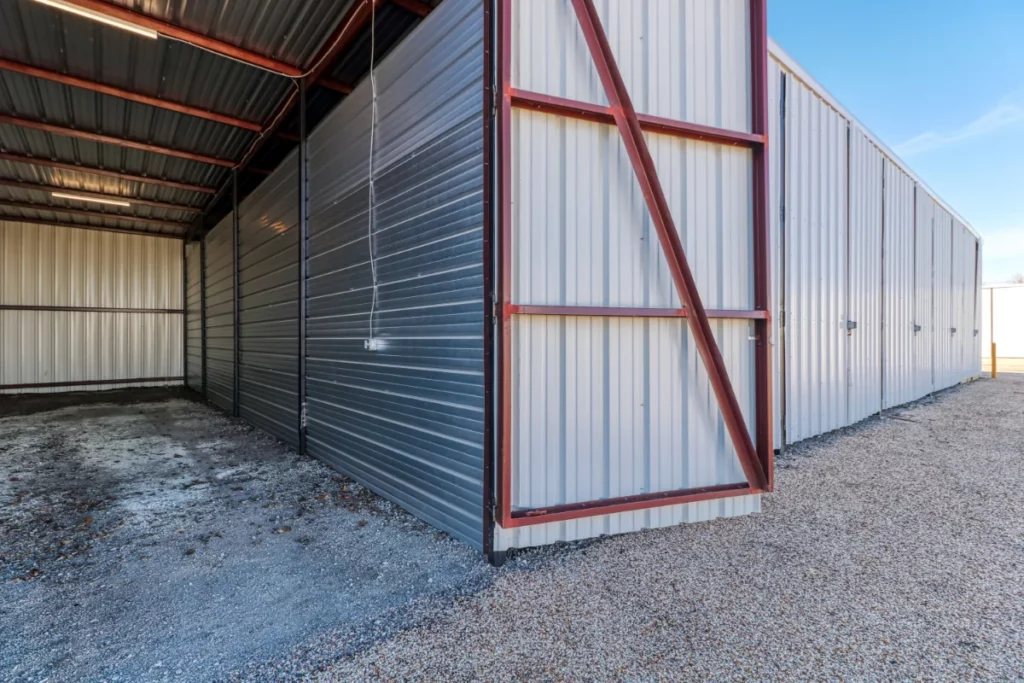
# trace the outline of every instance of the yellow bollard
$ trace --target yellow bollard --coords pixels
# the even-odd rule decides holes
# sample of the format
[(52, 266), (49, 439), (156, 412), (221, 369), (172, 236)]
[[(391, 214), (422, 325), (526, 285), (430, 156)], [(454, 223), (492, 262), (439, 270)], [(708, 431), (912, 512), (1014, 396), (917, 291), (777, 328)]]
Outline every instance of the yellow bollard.
[(996, 346), (995, 342), (991, 342), (991, 377), (995, 379), (997, 375), (996, 362)]

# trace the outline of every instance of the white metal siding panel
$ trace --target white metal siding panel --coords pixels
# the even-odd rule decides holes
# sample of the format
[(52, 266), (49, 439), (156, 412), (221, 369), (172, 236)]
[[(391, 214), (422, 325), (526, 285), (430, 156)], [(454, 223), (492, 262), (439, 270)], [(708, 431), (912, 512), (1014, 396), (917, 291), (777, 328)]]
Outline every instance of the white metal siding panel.
[(961, 222), (954, 220), (955, 250), (954, 255), (959, 267), (955, 305), (957, 332), (954, 336), (957, 344), (957, 381), (962, 381), (978, 374), (974, 332), (977, 327), (975, 320), (976, 290), (975, 283), (976, 240)]
[[(595, 4), (618, 66), (637, 112), (749, 133), (751, 125), (748, 0), (597, 0)], [(519, 89), (605, 105), (607, 101), (570, 0), (519, 0), (513, 3), (513, 84)]]
[(935, 328), (933, 295), (934, 281), (933, 255), (934, 251), (934, 222), (938, 206), (932, 198), (919, 187), (917, 191), (917, 207), (915, 233), (914, 264), (915, 292), (913, 322), (921, 329), (913, 333), (913, 398), (920, 398), (934, 391), (933, 376)]
[(228, 213), (205, 237), (206, 245), (205, 279), (206, 295), (206, 342), (207, 398), (226, 411), (233, 412), (234, 394), (234, 310), (233, 251), (233, 215)]
[(369, 80), (365, 80), (314, 131), (309, 141), (308, 446), (310, 452), (429, 522), (477, 548), (483, 547), (484, 356), (483, 133), (483, 4), (477, 0), (445, 0), (377, 67), (378, 117), (375, 133), (375, 209), (372, 240), (379, 291), (373, 311), (373, 335), (386, 345), (379, 352), (366, 350), (373, 293), (368, 237), (368, 158), (372, 100)]
[(897, 406), (914, 399), (913, 321), (915, 252), (914, 247), (914, 181), (893, 164), (885, 161), (884, 240), (883, 266), (884, 272), (883, 333), (883, 408)]
[(857, 327), (848, 333), (848, 412), (847, 423), (852, 424), (879, 412), (881, 407), (882, 277), (882, 195), (883, 155), (858, 128), (850, 130), (850, 171), (849, 288), (849, 318)]
[(294, 151), (239, 206), (239, 416), (293, 447), (298, 448), (298, 334), (298, 212), (299, 206), (298, 155)]
[(846, 302), (847, 144), (846, 121), (800, 82), (788, 78), (786, 112), (786, 283), (786, 327), (787, 439), (792, 443), (846, 425)]
[(933, 292), (933, 307), (935, 318), (933, 381), (935, 390), (943, 389), (955, 383), (955, 372), (952, 368), (953, 350), (953, 335), (950, 329), (955, 326), (953, 319), (953, 302), (952, 223), (952, 217), (941, 208), (936, 208), (933, 239), (934, 287)]
[(186, 337), (187, 371), (188, 375), (186, 381), (189, 387), (197, 391), (202, 391), (202, 321), (201, 282), (202, 275), (201, 262), (201, 243), (193, 242), (186, 245), (186, 320), (187, 328)]
[[(0, 303), (10, 305), (119, 308), (180, 309), (182, 280), (181, 241), (172, 239), (0, 221)], [(46, 311), (7, 311), (0, 311), (0, 385), (126, 379), (134, 377), (179, 377), (182, 372), (182, 313)], [(121, 383), (115, 385), (75, 386), (20, 390), (43, 393), (155, 385), (151, 383)]]

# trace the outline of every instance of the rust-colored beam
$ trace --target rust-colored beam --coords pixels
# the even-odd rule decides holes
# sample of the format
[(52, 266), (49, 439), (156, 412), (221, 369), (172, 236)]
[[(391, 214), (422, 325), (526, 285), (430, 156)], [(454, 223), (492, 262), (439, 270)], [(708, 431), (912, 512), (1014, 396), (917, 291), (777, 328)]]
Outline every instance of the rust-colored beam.
[(4, 114), (0, 114), (0, 124), (6, 124), (53, 134), (77, 138), (99, 143), (109, 144), (208, 164), (231, 168), (236, 164), (232, 161), (209, 156), (187, 151), (120, 138), (110, 135), (92, 132)]
[(4, 152), (0, 152), (0, 160), (10, 162), (105, 176), (129, 182), (135, 182), (206, 194), (213, 194), (217, 191), (214, 188), (147, 176), (134, 175), (103, 168), (70, 163)]
[(139, 93), (78, 77), (4, 59), (0, 59), (0, 69), (46, 80), (77, 88), (86, 90), (149, 106), (256, 132), (261, 130), (262, 126), (258, 123), (243, 120), (239, 118), (213, 112), (197, 107)]
[(199, 33), (151, 17), (102, 0), (65, 0), (69, 3), (97, 13), (155, 31), (163, 36), (191, 44), (255, 67), (262, 68), (292, 78), (302, 77), (302, 70), (298, 67)]
[[(505, 309), (509, 315), (557, 316), (570, 317), (633, 317), (656, 318), (688, 318), (688, 311), (683, 308), (604, 307), (596, 306), (564, 306), (508, 304)], [(708, 319), (759, 320), (769, 319), (768, 311), (760, 310), (719, 309), (705, 309)]]
[(25, 190), (42, 192), (48, 194), (55, 192), (73, 194), (97, 199), (129, 202), (134, 205), (139, 205), (198, 214), (202, 210), (196, 207), (162, 202), (114, 194), (94, 192), (57, 186), (39, 184), (4, 178), (0, 178), (0, 187), (8, 187)]
[(727, 368), (716, 341), (691, 271), (653, 160), (623, 79), (619, 71), (610, 45), (592, 0), (571, 0), (621, 136), (664, 253), (680, 300), (689, 313), (687, 319), (699, 354), (706, 368), (709, 380), (724, 418), (726, 429), (734, 446), (749, 486), (754, 491), (765, 490), (768, 481), (729, 378)]
[(391, 0), (392, 4), (402, 8), (422, 18), (424, 18), (430, 14), (433, 9), (432, 6), (421, 0)]
[(45, 211), (89, 218), (122, 220), (178, 230), (186, 229), (190, 224), (185, 223), (113, 213), (96, 211), (43, 204), (38, 204), (23, 202), (18, 202), (2, 200), (0, 206), (13, 209), (37, 211)]
[(13, 216), (0, 213), (0, 221), (15, 222), (37, 225), (105, 232), (136, 235), (155, 236), (178, 239), (183, 239), (183, 234), (174, 234), (160, 233), (144, 230), (137, 230), (107, 226), (86, 225), (18, 216)]
[[(636, 114), (642, 130), (650, 132), (719, 144), (748, 147), (755, 147), (763, 144), (765, 139), (764, 135), (731, 130), (673, 120), (644, 114)], [(599, 105), (512, 88), (510, 92), (512, 107), (611, 125), (615, 125), (615, 117), (611, 108)]]
[(318, 85), (333, 91), (346, 95), (351, 93), (353, 89), (353, 86), (330, 78), (319, 78), (316, 83)]

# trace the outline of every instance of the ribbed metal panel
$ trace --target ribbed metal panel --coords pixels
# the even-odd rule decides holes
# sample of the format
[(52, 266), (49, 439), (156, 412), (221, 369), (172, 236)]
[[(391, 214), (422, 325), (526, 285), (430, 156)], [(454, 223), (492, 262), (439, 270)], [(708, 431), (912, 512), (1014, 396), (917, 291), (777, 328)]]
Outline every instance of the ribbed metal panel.
[(953, 227), (954, 237), (954, 257), (956, 264), (956, 279), (954, 285), (954, 304), (956, 332), (954, 336), (956, 379), (960, 381), (978, 374), (978, 357), (975, 353), (975, 339), (974, 330), (978, 328), (975, 319), (976, 294), (975, 283), (976, 240), (960, 221), (954, 219)]
[(193, 242), (185, 246), (186, 296), (186, 341), (187, 373), (186, 384), (195, 391), (202, 391), (202, 353), (202, 331), (203, 321), (202, 317), (201, 284), (202, 273), (201, 262), (201, 243)]
[[(596, 0), (595, 5), (634, 106), (641, 113), (741, 131), (750, 131), (750, 64), (748, 48), (749, 8), (748, 0), (650, 0), (643, 2), (612, 0)], [(513, 83), (524, 90), (606, 105), (606, 97), (569, 0), (530, 0), (513, 3)]]
[(780, 449), (783, 444), (782, 414), (783, 383), (777, 379), (782, 376), (781, 350), (782, 346), (782, 332), (779, 312), (783, 299), (780, 286), (784, 264), (784, 205), (782, 198), (784, 156), (783, 151), (782, 108), (784, 104), (784, 76), (778, 61), (769, 60), (768, 68), (769, 126), (769, 216), (771, 267), (771, 295), (773, 358), (773, 430), (774, 448)]
[(234, 357), (233, 223), (233, 217), (230, 213), (205, 236), (206, 246), (205, 280), (206, 294), (206, 336), (207, 399), (227, 411), (233, 411)]
[[(154, 312), (113, 312), (0, 310), (0, 385), (112, 380), (180, 376), (182, 371), (182, 321), (181, 308), (181, 241), (175, 240), (0, 221), (0, 304), (11, 306), (84, 307), (111, 309), (162, 309)], [(46, 392), (106, 389), (116, 386), (144, 386), (143, 382), (94, 386), (71, 386), (14, 391)]]
[(951, 330), (955, 325), (953, 317), (953, 300), (952, 291), (954, 278), (952, 254), (953, 245), (952, 228), (952, 217), (941, 208), (937, 208), (935, 214), (933, 241), (933, 270), (934, 274), (933, 305), (935, 320), (933, 383), (935, 390), (945, 388), (957, 382), (956, 373), (952, 368), (953, 352), (953, 336)]
[(914, 323), (914, 276), (915, 260), (914, 237), (914, 181), (888, 160), (885, 164), (884, 233), (883, 275), (884, 281), (883, 324), (883, 408), (900, 405), (914, 399), (914, 361), (913, 357)]
[(939, 207), (930, 195), (918, 188), (916, 214), (914, 271), (915, 295), (913, 323), (921, 329), (913, 333), (913, 398), (920, 398), (934, 391), (933, 374), (935, 337), (937, 333), (935, 323), (933, 293), (935, 283), (933, 263), (934, 249), (934, 224)]
[(240, 253), (240, 326), (239, 409), (241, 417), (292, 446), (298, 448), (298, 229), (298, 154), (292, 153), (282, 163), (240, 206), (239, 227)]
[[(375, 209), (371, 240), (379, 290), (374, 307), (370, 259), (367, 177), (371, 114), (371, 83), (365, 80), (310, 136), (309, 149), (308, 415), (308, 451), (427, 521), (479, 549), (483, 543), (483, 200), (483, 6), (474, 0), (447, 0), (410, 34), (377, 68), (378, 118), (375, 134)], [(373, 335), (383, 346), (378, 352), (365, 349), (373, 305)]]
[(786, 328), (787, 438), (792, 442), (841, 427), (847, 422), (846, 336), (847, 142), (846, 121), (831, 107), (796, 79), (787, 79), (786, 130)]
[(848, 241), (849, 284), (848, 288), (849, 320), (856, 324), (856, 328), (848, 331), (848, 404), (847, 423), (854, 423), (878, 412), (881, 407), (882, 349), (882, 239), (883, 157), (880, 151), (858, 128), (850, 130), (850, 225)]

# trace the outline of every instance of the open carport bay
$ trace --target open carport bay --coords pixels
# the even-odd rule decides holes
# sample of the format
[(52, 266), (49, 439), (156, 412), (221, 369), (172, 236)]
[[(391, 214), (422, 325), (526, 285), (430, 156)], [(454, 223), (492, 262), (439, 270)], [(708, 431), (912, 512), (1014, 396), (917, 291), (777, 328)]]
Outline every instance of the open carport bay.
[(250, 428), (194, 402), (159, 395), (160, 402), (86, 405), (0, 419), (0, 577), (0, 680), (220, 680), (292, 680), (311, 675), (329, 680), (814, 679), (1014, 679), (1024, 671), (1024, 374), (973, 382), (791, 449), (779, 460), (778, 489), (758, 515), (634, 534), (560, 549), (523, 551), (501, 570), (488, 567), (473, 550), (434, 531), (308, 458), (297, 456)]
[[(286, 653), (311, 637), (341, 630), (347, 647), (380, 635), (380, 618), (414, 600), (475, 586), (489, 571), (476, 552), (431, 528), (310, 458), (300, 457), (258, 431), (205, 406), (164, 389), (118, 392), (119, 403), (93, 403), (24, 415), (63, 398), (47, 396), (0, 400), (0, 459), (0, 680), (217, 680), (251, 662)], [(402, 615), (392, 615), (387, 623), (399, 623)]]

